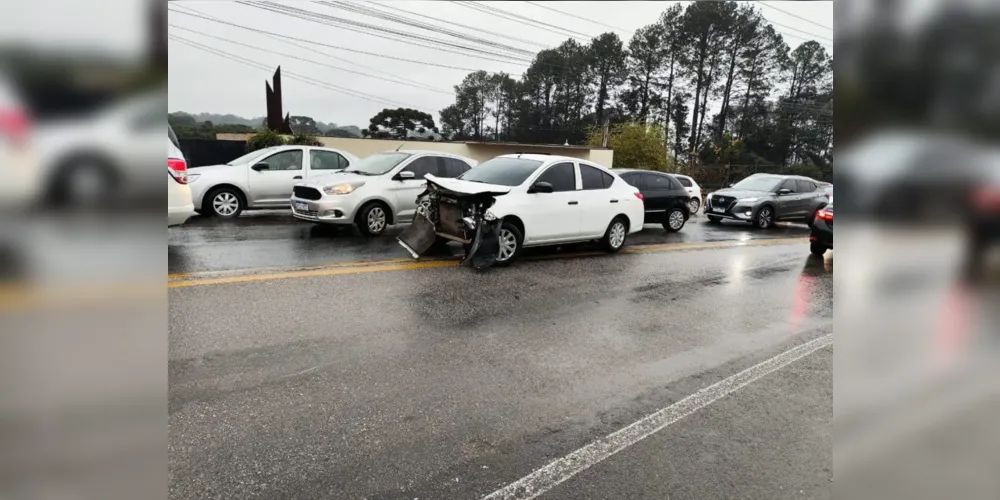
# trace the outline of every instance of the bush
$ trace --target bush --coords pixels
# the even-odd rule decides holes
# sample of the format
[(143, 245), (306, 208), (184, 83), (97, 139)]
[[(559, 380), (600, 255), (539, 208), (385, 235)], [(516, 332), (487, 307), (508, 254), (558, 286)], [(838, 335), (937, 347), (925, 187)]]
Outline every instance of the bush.
[[(656, 126), (649, 126), (633, 123), (627, 123), (616, 126), (610, 133), (608, 147), (614, 151), (613, 168), (630, 168), (661, 171), (666, 172), (671, 166), (668, 162), (666, 152), (663, 146), (663, 128)], [(602, 134), (596, 129), (591, 132), (588, 143), (592, 145), (600, 145), (603, 139)]]
[(270, 147), (283, 145), (287, 144), (285, 140), (280, 134), (270, 130), (264, 130), (249, 137), (246, 143), (246, 152), (250, 152)]
[(295, 134), (285, 143), (291, 145), (314, 146), (323, 146), (323, 143), (316, 138), (316, 137), (305, 134)]

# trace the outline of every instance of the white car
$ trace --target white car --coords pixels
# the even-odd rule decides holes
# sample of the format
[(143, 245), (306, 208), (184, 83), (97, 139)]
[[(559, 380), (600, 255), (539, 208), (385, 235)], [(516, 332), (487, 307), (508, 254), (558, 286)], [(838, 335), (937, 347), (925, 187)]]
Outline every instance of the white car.
[(444, 152), (403, 150), (382, 152), (372, 155), (342, 171), (296, 184), (290, 200), (294, 217), (318, 223), (347, 225), (356, 224), (363, 235), (370, 236), (382, 235), (388, 225), (412, 222), (417, 210), (417, 198), (426, 188), (425, 176), (431, 175), (443, 178), (458, 177), (477, 164), (474, 160)]
[(180, 225), (186, 222), (194, 213), (194, 208), (191, 191), (188, 182), (187, 164), (172, 128), (168, 124), (168, 227)]
[(163, 89), (124, 98), (94, 112), (70, 116), (39, 123), (34, 132), (34, 140), (38, 149), (42, 180), (47, 203), (78, 207), (125, 200), (142, 203), (159, 196), (162, 189), (154, 168), (161, 160), (163, 112), (167, 99)]
[(695, 180), (689, 176), (677, 174), (672, 174), (681, 184), (687, 192), (689, 197), (688, 205), (691, 215), (694, 216), (700, 207), (702, 202), (702, 190)]
[[(460, 242), (466, 245), (466, 259), (478, 254), (480, 247), (488, 250), (490, 263), (505, 264), (516, 258), (522, 248), (600, 240), (607, 251), (616, 252), (624, 246), (627, 236), (641, 230), (644, 222), (644, 201), (639, 190), (608, 169), (571, 157), (530, 154), (513, 154), (496, 157), (475, 167), (457, 179), (439, 179), (428, 175), (430, 203), (426, 210), (428, 217), (408, 228), (399, 238), (401, 244), (415, 256), (425, 253), (440, 238)], [(482, 235), (484, 230), (492, 235), (487, 242)], [(495, 230), (483, 228), (496, 225)]]
[(195, 209), (202, 214), (228, 218), (238, 217), (245, 209), (270, 208), (287, 208), (295, 185), (308, 178), (321, 176), (350, 167), (359, 162), (358, 158), (347, 152), (335, 149), (309, 146), (286, 145), (266, 148), (251, 152), (222, 165), (197, 167), (189, 174)]

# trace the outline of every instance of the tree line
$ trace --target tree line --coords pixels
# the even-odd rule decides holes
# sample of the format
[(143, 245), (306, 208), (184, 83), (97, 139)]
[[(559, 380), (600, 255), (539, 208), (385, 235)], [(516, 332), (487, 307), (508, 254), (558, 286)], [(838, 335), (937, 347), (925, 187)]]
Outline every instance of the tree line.
[[(685, 7), (676, 4), (664, 11), (657, 21), (637, 30), (627, 44), (612, 32), (601, 34), (585, 45), (571, 38), (554, 48), (540, 51), (520, 79), (504, 73), (473, 72), (455, 86), (456, 101), (439, 112), (443, 136), (453, 140), (507, 141), (537, 143), (604, 144), (605, 128), (613, 132), (629, 125), (640, 125), (657, 132), (661, 150), (668, 160), (680, 164), (812, 165), (827, 171), (832, 161), (832, 56), (817, 41), (807, 41), (792, 49), (752, 4), (729, 2), (692, 2)], [(710, 102), (718, 104), (718, 112), (709, 113)]]

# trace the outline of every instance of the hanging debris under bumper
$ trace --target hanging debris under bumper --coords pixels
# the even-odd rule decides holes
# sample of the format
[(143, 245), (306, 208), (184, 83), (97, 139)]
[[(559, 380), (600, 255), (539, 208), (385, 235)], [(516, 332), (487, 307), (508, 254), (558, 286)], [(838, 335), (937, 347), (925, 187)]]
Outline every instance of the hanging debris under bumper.
[(426, 190), (418, 196), (418, 209), (413, 223), (396, 239), (415, 259), (425, 255), (437, 245), (449, 241), (461, 242), (465, 251), (461, 263), (468, 264), (477, 269), (488, 268), (494, 264), (499, 250), (499, 229), (501, 221), (490, 213), (489, 208), (495, 203), (496, 197), (508, 193), (510, 189), (500, 186), (493, 186), (452, 179), (442, 179), (428, 174)]

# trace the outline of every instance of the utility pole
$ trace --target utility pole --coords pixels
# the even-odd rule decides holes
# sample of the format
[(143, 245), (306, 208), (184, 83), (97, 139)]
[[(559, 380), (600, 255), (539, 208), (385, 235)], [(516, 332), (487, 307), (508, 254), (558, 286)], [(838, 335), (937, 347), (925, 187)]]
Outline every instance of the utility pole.
[(607, 149), (609, 141), (609, 120), (610, 119), (606, 118), (603, 127), (603, 132), (602, 147)]

